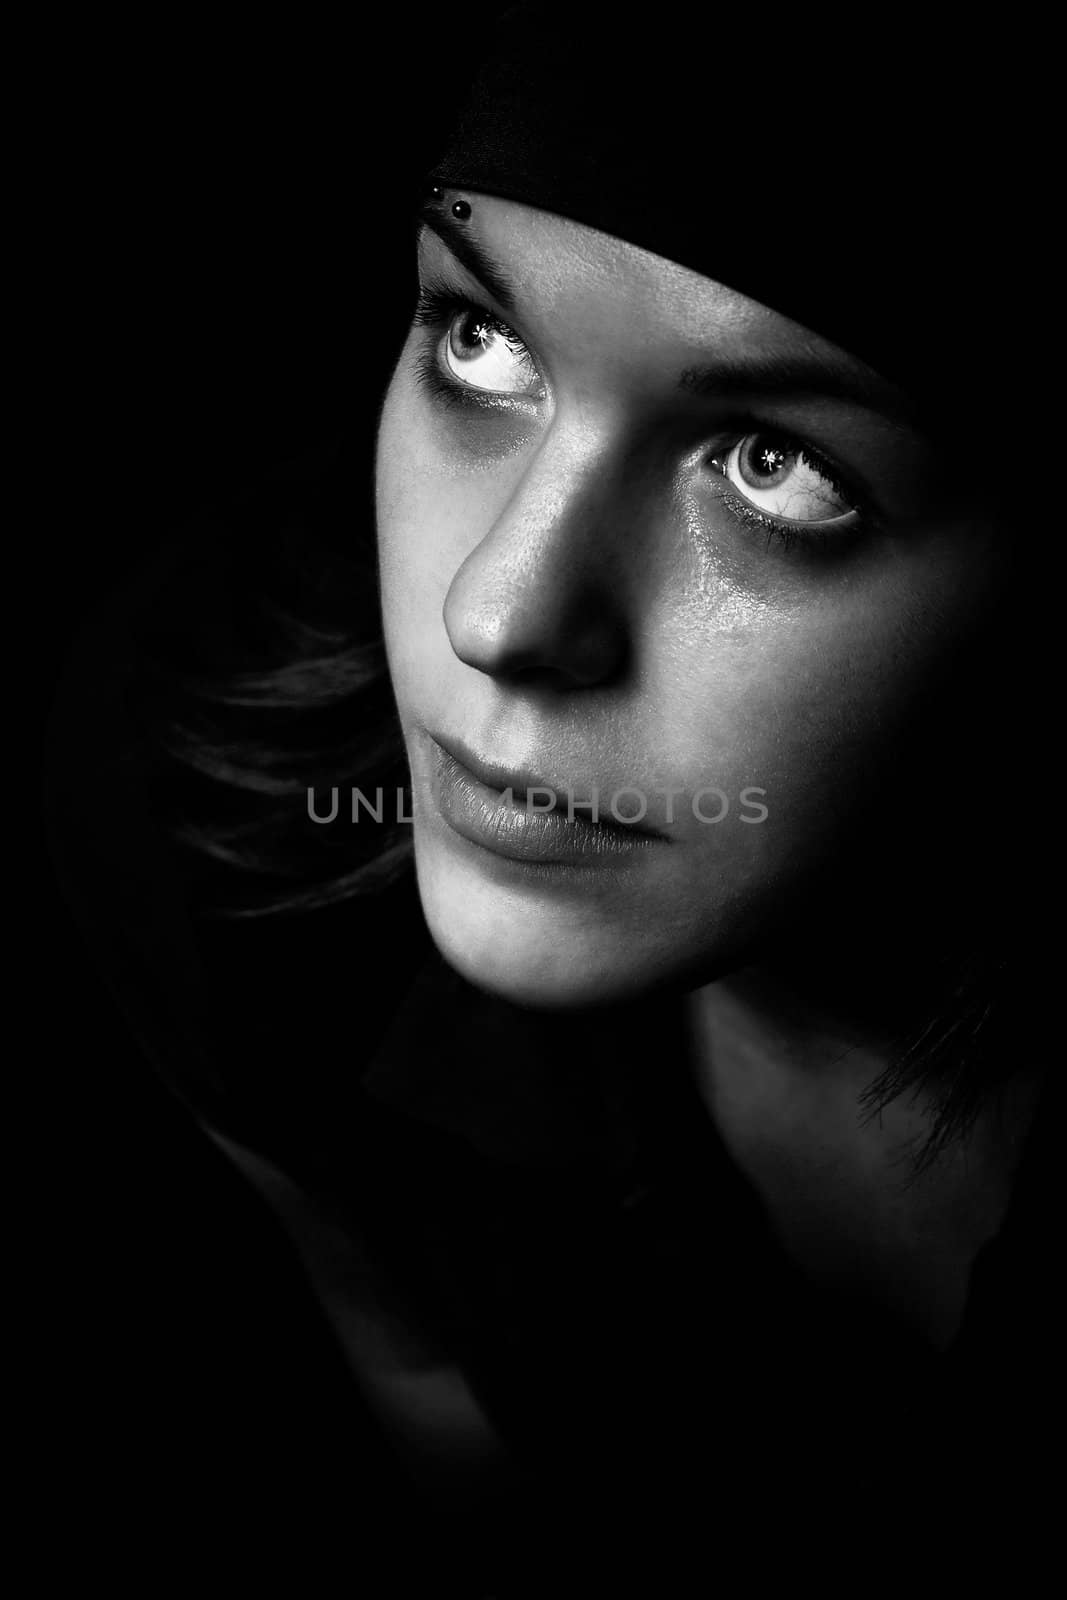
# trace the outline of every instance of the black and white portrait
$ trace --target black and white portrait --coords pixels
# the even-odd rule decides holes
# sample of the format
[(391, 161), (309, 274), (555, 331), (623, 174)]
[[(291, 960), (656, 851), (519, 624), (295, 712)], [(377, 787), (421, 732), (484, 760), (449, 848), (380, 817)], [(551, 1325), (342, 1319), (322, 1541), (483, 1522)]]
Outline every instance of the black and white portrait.
[(915, 16), (589, 7), (537, 4), (359, 16), (232, 38), (162, 36), (109, 71), (68, 159), (77, 431), (62, 474), (70, 537), (48, 555), (65, 622), (49, 710), (45, 789), (51, 872), (51, 1069), (68, 1156), (55, 1182), (74, 1335), (58, 1381), (77, 1536), (145, 1596), (214, 1550), (219, 1583), (240, 1594), (295, 1559), (294, 1595), (527, 1597), (770, 1593), (787, 1581), (855, 1595), (894, 1573), (963, 1584), (1006, 1555), (1018, 1594), (1049, 1517), (1047, 1450), (1060, 1345), (1053, 1191), (1061, 1093), (1050, 1061), (1041, 751), (1049, 745), (1051, 492), (1036, 395), (1051, 357), (1035, 284), (1050, 198), (1031, 30)]

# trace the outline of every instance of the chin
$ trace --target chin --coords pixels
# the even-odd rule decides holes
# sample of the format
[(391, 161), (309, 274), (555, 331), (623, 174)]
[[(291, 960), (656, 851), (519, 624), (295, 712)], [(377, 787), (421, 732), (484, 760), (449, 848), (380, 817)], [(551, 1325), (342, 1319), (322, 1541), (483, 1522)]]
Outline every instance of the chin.
[(579, 1010), (629, 1004), (668, 989), (687, 989), (720, 976), (733, 965), (707, 928), (694, 946), (655, 895), (641, 895), (632, 883), (614, 884), (601, 873), (581, 893), (550, 878), (496, 882), (456, 863), (432, 845), (416, 845), (416, 872), (424, 917), (439, 953), (461, 976), (480, 989), (516, 1005), (545, 1010)]
[(478, 930), (470, 930), (452, 920), (444, 923), (428, 914), (430, 931), (443, 958), (465, 979), (477, 987), (512, 1004), (539, 1010), (570, 1011), (610, 1006), (635, 999), (635, 974), (609, 962), (587, 962), (565, 942), (550, 950), (524, 939), (489, 943)]

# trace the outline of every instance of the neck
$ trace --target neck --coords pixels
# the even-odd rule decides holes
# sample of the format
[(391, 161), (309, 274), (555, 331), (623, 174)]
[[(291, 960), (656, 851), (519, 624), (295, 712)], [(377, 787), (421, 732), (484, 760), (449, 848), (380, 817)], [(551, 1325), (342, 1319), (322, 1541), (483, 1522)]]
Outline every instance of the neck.
[(697, 1084), (724, 1136), (748, 1123), (751, 1138), (791, 1147), (804, 1140), (845, 1157), (899, 1161), (918, 1147), (932, 1125), (933, 1106), (929, 1095), (894, 1101), (879, 1118), (864, 1118), (859, 1098), (893, 1062), (895, 1041), (905, 1027), (900, 1009), (874, 1014), (851, 993), (847, 1004), (833, 1005), (832, 996), (798, 992), (795, 981), (767, 969), (750, 969), (693, 991), (687, 1006)]
[(802, 990), (793, 976), (763, 968), (748, 970), (693, 991), (687, 1001), (693, 1068), (700, 1093), (728, 1152), (762, 1198), (772, 1229), (792, 1259), (811, 1276), (875, 1300), (937, 1346), (949, 1343), (962, 1319), (971, 1264), (978, 1250), (1001, 1226), (1032, 1105), (1032, 1081), (1014, 1084), (1003, 1102), (981, 1114), (967, 1139), (953, 1144), (925, 1171), (915, 1162), (932, 1128), (936, 1105), (930, 1093), (902, 1094), (874, 1117), (865, 1113), (859, 1098), (894, 1060), (902, 1032), (926, 983), (841, 985), (835, 1004), (834, 986), (825, 982)]

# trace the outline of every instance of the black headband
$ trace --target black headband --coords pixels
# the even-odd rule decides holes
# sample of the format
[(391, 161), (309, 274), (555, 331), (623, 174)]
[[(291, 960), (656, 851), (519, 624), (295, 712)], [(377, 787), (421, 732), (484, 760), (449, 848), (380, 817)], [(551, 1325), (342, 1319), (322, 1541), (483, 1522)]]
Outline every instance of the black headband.
[(498, 24), (464, 109), (426, 183), (512, 198), (618, 236), (744, 293), (847, 349), (938, 413), (975, 405), (977, 386), (1014, 381), (1027, 354), (1019, 339), (1032, 267), (1032, 206), (1049, 204), (1035, 193), (1035, 132), (1011, 100), (1012, 73), (1002, 39), (983, 53), (978, 43), (937, 45), (896, 10), (881, 31), (864, 12), (864, 49), (850, 51), (809, 12), (788, 25), (754, 9), (740, 23), (700, 8), (660, 3), (635, 21), (621, 13), (536, 4), (517, 7)]

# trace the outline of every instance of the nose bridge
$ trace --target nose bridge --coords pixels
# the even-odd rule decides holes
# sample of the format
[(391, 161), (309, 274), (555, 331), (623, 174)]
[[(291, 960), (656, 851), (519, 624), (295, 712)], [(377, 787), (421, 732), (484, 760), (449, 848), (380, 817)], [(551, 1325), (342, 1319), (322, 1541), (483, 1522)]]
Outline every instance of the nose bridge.
[(444, 604), (445, 625), (455, 653), (468, 664), (494, 675), (542, 672), (583, 684), (598, 681), (618, 670), (625, 653), (625, 623), (617, 578), (623, 493), (621, 452), (611, 430), (576, 420), (561, 427), (556, 419), (482, 538), (455, 573)]

